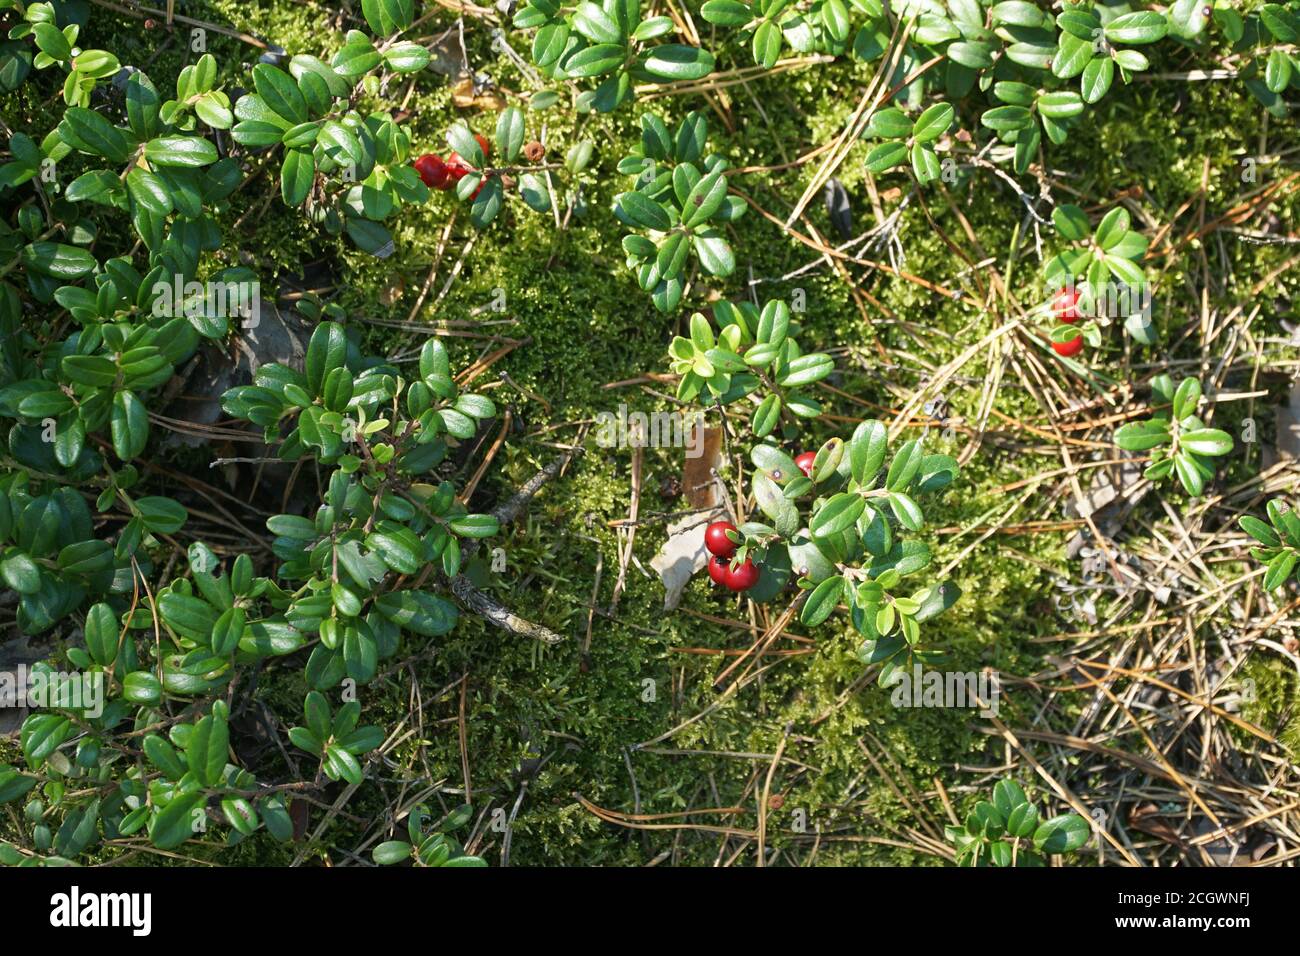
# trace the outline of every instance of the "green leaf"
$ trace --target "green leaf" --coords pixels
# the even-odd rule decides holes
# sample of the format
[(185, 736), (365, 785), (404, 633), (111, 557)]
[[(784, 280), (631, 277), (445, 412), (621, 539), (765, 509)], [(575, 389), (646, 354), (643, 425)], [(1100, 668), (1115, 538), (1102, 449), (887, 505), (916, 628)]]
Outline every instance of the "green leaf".
[(1029, 803), (1028, 798), (1021, 787), (1014, 780), (1004, 779), (995, 784), (992, 795), (992, 802), (1004, 819), (1008, 818), (1011, 812), (1017, 807)]
[(885, 484), (886, 489), (892, 492), (902, 491), (908, 487), (918, 472), (924, 455), (919, 439), (913, 439), (900, 447), (893, 460), (887, 473)]
[(990, 129), (1000, 132), (1024, 129), (1033, 123), (1033, 115), (1026, 107), (1008, 105), (993, 108), (984, 112), (981, 116), (981, 124)]
[(628, 218), (638, 225), (661, 232), (667, 231), (671, 226), (671, 221), (667, 213), (661, 205), (638, 191), (624, 192), (616, 198), (617, 205)]
[(20, 594), (31, 595), (41, 591), (42, 581), (39, 569), (35, 562), (23, 551), (12, 550), (0, 563), (0, 576), (7, 585)]
[(844, 579), (837, 575), (823, 580), (809, 595), (801, 610), (800, 619), (803, 624), (810, 627), (817, 626), (827, 619), (835, 609), (843, 592)]
[(866, 483), (878, 472), (883, 463), (888, 451), (888, 431), (882, 422), (869, 420), (859, 424), (849, 442), (850, 471), (853, 479), (861, 483)]
[(208, 715), (199, 720), (195, 725), (185, 749), (187, 762), (190, 770), (203, 785), (214, 786), (220, 781), (226, 764), (229, 739), (228, 729), (226, 721), (213, 715)]
[(454, 533), (462, 537), (477, 538), (491, 537), (499, 533), (499, 521), (495, 516), (484, 514), (469, 514), (449, 521), (448, 526)]
[(342, 326), (334, 322), (327, 321), (319, 324), (313, 332), (309, 342), (304, 362), (308, 391), (314, 396), (320, 396), (326, 375), (335, 369), (345, 366), (348, 346), (346, 334)]
[(863, 512), (866, 502), (859, 494), (843, 492), (834, 495), (824, 503), (811, 518), (809, 529), (814, 538), (827, 538), (846, 530), (854, 525)]
[(1149, 421), (1128, 423), (1116, 430), (1113, 436), (1113, 441), (1119, 448), (1129, 451), (1143, 451), (1166, 444), (1171, 440), (1168, 423), (1158, 420)]
[(1201, 496), (1204, 489), (1205, 479), (1195, 462), (1188, 452), (1179, 452), (1174, 458), (1174, 468), (1180, 482), (1188, 494), (1193, 497)]
[[(97, 263), (93, 255), (86, 250), (60, 243), (39, 241), (24, 246), (21, 256), (22, 264), (31, 271), (53, 278), (70, 281), (82, 278), (96, 269)], [(66, 371), (69, 358), (92, 358), (89, 356), (66, 356), (62, 363)], [(86, 382), (85, 384), (108, 384)]]
[(173, 209), (172, 198), (163, 180), (152, 172), (136, 167), (128, 173), (126, 181), (129, 193), (133, 199), (150, 213), (161, 216), (167, 216)]
[(1054, 75), (1062, 79), (1068, 79), (1081, 75), (1094, 57), (1094, 46), (1091, 38), (1081, 38), (1071, 33), (1067, 32), (1060, 35), (1057, 53), (1053, 60), (1051, 68)]
[(916, 142), (929, 142), (938, 138), (949, 130), (952, 124), (955, 114), (952, 106), (944, 101), (933, 105), (924, 111), (917, 120), (910, 133)]
[(664, 44), (653, 47), (645, 59), (643, 67), (651, 76), (664, 81), (698, 80), (712, 72), (715, 58), (708, 51), (694, 47), (677, 44)]
[(1265, 590), (1271, 591), (1285, 584), (1295, 568), (1300, 556), (1294, 550), (1285, 550), (1268, 562), (1263, 584)]
[(864, 135), (887, 138), (905, 138), (911, 136), (915, 125), (901, 109), (891, 107), (886, 109), (880, 110), (873, 114)]
[(156, 675), (146, 671), (136, 671), (126, 675), (123, 681), (123, 695), (125, 699), (133, 703), (150, 706), (157, 705), (161, 700), (161, 685)]
[(866, 158), (866, 167), (871, 173), (876, 174), (882, 173), (907, 161), (909, 153), (906, 143), (892, 141), (878, 144), (870, 150)]
[(706, 0), (701, 9), (701, 15), (706, 21), (720, 26), (737, 27), (744, 26), (751, 22), (755, 15), (752, 9), (747, 3), (743, 3), (738, 0)]
[(1130, 218), (1126, 209), (1121, 206), (1117, 206), (1108, 212), (1097, 227), (1094, 236), (1096, 243), (1104, 250), (1110, 251), (1120, 242), (1129, 230)]
[(417, 43), (409, 41), (401, 41), (393, 45), (384, 51), (383, 55), (389, 67), (398, 73), (410, 73), (420, 71), (428, 65), (431, 59), (431, 55), (428, 49)]
[(113, 664), (118, 653), (119, 630), (117, 617), (107, 603), (100, 602), (92, 606), (87, 613), (85, 625), (83, 631), (88, 651), (95, 663), (106, 667)]
[(456, 607), (433, 595), (413, 590), (401, 590), (384, 593), (375, 599), (374, 604), (379, 613), (401, 627), (423, 636), (436, 637), (448, 633), (455, 626), (457, 615)]
[(523, 144), (525, 131), (523, 112), (517, 107), (509, 107), (500, 114), (497, 123), (495, 136), (498, 152), (506, 162), (514, 162), (518, 157)]
[(1091, 832), (1090, 825), (1085, 819), (1074, 813), (1068, 813), (1045, 820), (1035, 831), (1033, 837), (1035, 848), (1044, 853), (1065, 853), (1076, 849), (1086, 844)]
[(106, 158), (114, 165), (124, 164), (131, 155), (133, 144), (124, 131), (114, 126), (97, 112), (77, 105), (67, 108), (58, 127), (59, 138), (69, 146), (77, 150)]
[(725, 176), (720, 170), (701, 178), (690, 191), (683, 203), (683, 225), (689, 228), (696, 226), (709, 220), (720, 207), (727, 194), (727, 181)]
[(1164, 37), (1168, 30), (1168, 23), (1164, 15), (1155, 11), (1137, 11), (1120, 15), (1104, 26), (1105, 39), (1115, 42), (1134, 44), (1145, 44), (1154, 42)]
[(1182, 380), (1175, 393), (1172, 403), (1172, 415), (1174, 420), (1180, 421), (1196, 411), (1202, 392), (1202, 388), (1199, 380), (1190, 377)]
[(155, 166), (190, 168), (198, 168), (217, 162), (218, 154), (215, 145), (206, 139), (194, 136), (173, 135), (155, 138), (145, 144), (144, 151), (146, 158)]
[(963, 41), (951, 43), (947, 48), (946, 53), (948, 57), (957, 63), (974, 70), (985, 69), (993, 65), (992, 51), (988, 43)]
[(144, 452), (149, 432), (149, 426), (146, 407), (131, 390), (121, 390), (114, 393), (110, 421), (112, 440), (115, 453), (124, 462), (129, 462)]
[(281, 194), (285, 204), (292, 207), (300, 205), (305, 201), (309, 193), (315, 177), (315, 164), (312, 154), (306, 150), (290, 149), (285, 151), (281, 169)]
[(901, 492), (892, 492), (889, 497), (889, 504), (895, 516), (903, 526), (914, 532), (921, 530), (924, 520), (922, 510), (911, 497)]
[(168, 534), (178, 531), (188, 518), (188, 514), (185, 508), (172, 499), (159, 496), (149, 496), (136, 499), (135, 506), (141, 520), (149, 530), (157, 533)]
[(195, 833), (195, 822), (203, 813), (203, 805), (206, 800), (206, 794), (200, 792), (175, 796), (155, 815), (150, 819), (148, 830), (151, 842), (160, 849), (168, 850), (177, 848)]
[(403, 862), (411, 856), (412, 846), (404, 841), (388, 841), (377, 846), (372, 853), (372, 858), (377, 865), (388, 865)]
[(912, 169), (918, 182), (923, 185), (933, 181), (939, 177), (941, 172), (941, 165), (934, 151), (918, 142), (912, 147), (911, 156)]
[(1036, 807), (1029, 803), (1025, 802), (1012, 807), (1006, 815), (1006, 828), (1009, 835), (1027, 839), (1034, 834), (1038, 826), (1039, 813)]
[(257, 93), (267, 107), (291, 125), (306, 122), (309, 118), (306, 103), (294, 79), (289, 75), (271, 64), (259, 63), (253, 67), (253, 80)]
[(755, 63), (765, 69), (771, 69), (779, 59), (783, 43), (782, 31), (773, 21), (764, 19), (753, 34), (751, 42), (751, 51)]
[(1037, 102), (1039, 112), (1042, 116), (1055, 120), (1067, 119), (1080, 115), (1084, 109), (1084, 101), (1080, 95), (1072, 91), (1055, 91), (1039, 96)]
[(1200, 428), (1181, 433), (1179, 437), (1179, 446), (1198, 455), (1216, 457), (1228, 454), (1233, 448), (1234, 443), (1231, 435), (1221, 430), (1209, 428)]
[(627, 51), (623, 44), (595, 44), (578, 51), (563, 62), (564, 71), (574, 78), (588, 78), (607, 74), (623, 64)]
[(1281, 546), (1281, 540), (1271, 527), (1266, 523), (1257, 518), (1247, 515), (1238, 519), (1239, 526), (1255, 539), (1267, 547), (1274, 548)]

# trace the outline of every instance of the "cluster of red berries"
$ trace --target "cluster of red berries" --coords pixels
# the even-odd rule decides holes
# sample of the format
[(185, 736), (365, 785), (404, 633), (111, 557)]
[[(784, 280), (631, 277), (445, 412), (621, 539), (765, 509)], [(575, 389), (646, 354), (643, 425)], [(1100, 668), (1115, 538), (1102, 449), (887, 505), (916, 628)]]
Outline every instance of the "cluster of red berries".
[(747, 555), (743, 563), (733, 567), (732, 559), (738, 546), (727, 533), (737, 533), (735, 526), (728, 522), (720, 521), (709, 524), (705, 531), (705, 545), (710, 554), (708, 570), (711, 580), (735, 592), (746, 591), (759, 581), (759, 569)]
[[(759, 581), (760, 570), (748, 556), (742, 563), (733, 567), (733, 558), (738, 545), (729, 535), (738, 533), (734, 525), (725, 521), (718, 521), (708, 525), (705, 531), (705, 546), (710, 555), (708, 568), (710, 579), (734, 592), (746, 591)], [(806, 476), (811, 477), (816, 454), (812, 452), (804, 452), (795, 457), (795, 463)]]
[[(1068, 286), (1059, 290), (1052, 303), (1052, 309), (1055, 316), (1061, 323), (1072, 324), (1079, 320), (1081, 315), (1076, 306), (1080, 297), (1077, 289)], [(1078, 354), (1083, 349), (1084, 341), (1082, 334), (1063, 342), (1052, 341), (1051, 345), (1054, 351), (1063, 356), (1068, 357)]]
[[(437, 153), (427, 153), (419, 156), (412, 165), (426, 186), (433, 189), (446, 190), (453, 188), (460, 179), (473, 170), (457, 152), (453, 151), (445, 161)], [(486, 138), (478, 134), (474, 135), (482, 151), (485, 161), (490, 155), (490, 145)], [(472, 198), (476, 198), (483, 185), (481, 181)]]

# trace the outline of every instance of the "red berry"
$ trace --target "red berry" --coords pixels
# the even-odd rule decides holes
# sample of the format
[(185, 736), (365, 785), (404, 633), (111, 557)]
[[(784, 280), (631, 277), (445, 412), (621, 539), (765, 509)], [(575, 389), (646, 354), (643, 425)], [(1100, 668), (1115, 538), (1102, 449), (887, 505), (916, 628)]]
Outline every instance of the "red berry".
[(1072, 287), (1061, 288), (1053, 300), (1052, 309), (1057, 319), (1064, 323), (1074, 323), (1081, 317), (1077, 308), (1077, 304), (1080, 297), (1078, 290)]
[(423, 154), (414, 161), (413, 166), (426, 186), (430, 188), (444, 189), (449, 188), (449, 175), (447, 166), (438, 154)]
[(1063, 356), (1069, 357), (1078, 354), (1083, 348), (1084, 341), (1082, 336), (1078, 336), (1066, 342), (1059, 342), (1053, 341), (1051, 344), (1054, 351)]
[(708, 572), (711, 579), (715, 584), (725, 586), (729, 568), (729, 559), (711, 554), (708, 564)]
[(736, 552), (737, 544), (727, 536), (727, 532), (736, 532), (735, 526), (725, 521), (720, 521), (709, 524), (705, 531), (705, 547), (713, 555), (729, 559)]
[[(457, 152), (452, 152), (449, 156), (446, 163), (449, 180), (448, 188), (455, 185), (460, 179), (471, 172), (475, 172), (474, 168), (467, 164)], [(470, 198), (471, 201), (477, 197), (489, 177), (482, 177), (479, 183)]]
[(479, 134), (475, 134), (475, 138), (481, 148), (485, 161), (491, 156), (491, 148), (487, 139)]
[(448, 157), (446, 163), (449, 177), (454, 181), (458, 180), (473, 170), (463, 159), (458, 153), (453, 151)]
[(747, 590), (755, 585), (759, 579), (759, 569), (748, 556), (743, 563), (734, 569), (728, 563), (724, 584), (728, 589), (737, 592)]
[(807, 477), (812, 478), (813, 466), (816, 456), (815, 452), (803, 452), (794, 459), (796, 465)]

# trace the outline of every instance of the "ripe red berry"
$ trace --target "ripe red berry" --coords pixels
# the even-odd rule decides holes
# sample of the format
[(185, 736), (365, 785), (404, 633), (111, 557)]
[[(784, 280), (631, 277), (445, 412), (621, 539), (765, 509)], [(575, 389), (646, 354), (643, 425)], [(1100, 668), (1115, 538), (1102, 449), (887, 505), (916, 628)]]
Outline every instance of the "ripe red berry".
[(475, 138), (481, 148), (485, 160), (489, 158), (491, 154), (491, 148), (487, 139), (483, 136), (479, 134), (475, 134)]
[(759, 569), (748, 556), (743, 563), (734, 569), (728, 564), (726, 576), (723, 583), (730, 590), (737, 592), (747, 590), (755, 585), (759, 579)]
[(736, 552), (737, 544), (727, 536), (727, 532), (736, 532), (735, 526), (725, 521), (720, 521), (709, 524), (705, 531), (705, 547), (713, 555), (729, 559)]
[(1080, 297), (1078, 290), (1072, 287), (1061, 288), (1052, 302), (1052, 308), (1056, 318), (1061, 322), (1071, 324), (1075, 322), (1081, 317), (1076, 305)]
[(715, 584), (719, 585), (726, 586), (726, 581), (729, 570), (729, 559), (711, 554), (708, 564), (708, 572), (711, 579)]
[(807, 477), (812, 478), (813, 466), (816, 456), (815, 452), (803, 452), (794, 459), (796, 465)]
[(414, 161), (413, 166), (426, 186), (430, 188), (446, 189), (450, 187), (448, 167), (438, 154), (423, 154)]
[(1084, 341), (1082, 336), (1078, 336), (1066, 342), (1052, 342), (1052, 348), (1060, 355), (1067, 357), (1073, 356), (1079, 353), (1083, 347)]
[(459, 153), (453, 151), (448, 157), (446, 161), (446, 166), (449, 176), (453, 181), (457, 181), (473, 169), (463, 160)]

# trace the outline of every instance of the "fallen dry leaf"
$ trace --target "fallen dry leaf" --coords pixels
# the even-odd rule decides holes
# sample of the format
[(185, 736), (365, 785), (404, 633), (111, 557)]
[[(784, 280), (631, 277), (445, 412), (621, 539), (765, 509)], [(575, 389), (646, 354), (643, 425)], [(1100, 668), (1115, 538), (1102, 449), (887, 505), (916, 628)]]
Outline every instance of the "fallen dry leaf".
[(478, 93), (475, 92), (473, 77), (465, 76), (452, 87), (452, 96), (454, 105), (459, 108), (475, 108), (481, 110), (503, 110), (507, 104), (506, 99), (495, 89), (488, 89)]
[(684, 457), (682, 483), (688, 508), (704, 510), (684, 516), (668, 526), (669, 537), (649, 564), (658, 573), (665, 588), (665, 611), (676, 609), (691, 577), (707, 565), (707, 554), (700, 529), (704, 524), (726, 517), (718, 484), (712, 477), (712, 471), (722, 465), (722, 433), (720, 429), (706, 428), (701, 424), (695, 427), (704, 429), (703, 453), (696, 458)]

